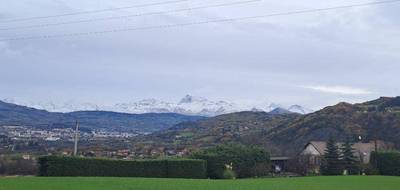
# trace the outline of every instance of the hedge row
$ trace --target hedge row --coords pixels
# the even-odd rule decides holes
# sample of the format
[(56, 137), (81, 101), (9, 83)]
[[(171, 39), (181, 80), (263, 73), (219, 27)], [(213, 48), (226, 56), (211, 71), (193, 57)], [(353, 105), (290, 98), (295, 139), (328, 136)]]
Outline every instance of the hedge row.
[(371, 153), (371, 164), (374, 165), (381, 175), (385, 175), (400, 176), (400, 152), (380, 152), (376, 153), (374, 151), (372, 155)]
[(165, 178), (206, 178), (206, 161), (193, 159), (161, 160), (142, 160), (126, 161), (120, 160), (98, 159), (71, 157), (47, 156), (39, 158), (39, 176), (100, 176), (123, 177), (142, 177)]

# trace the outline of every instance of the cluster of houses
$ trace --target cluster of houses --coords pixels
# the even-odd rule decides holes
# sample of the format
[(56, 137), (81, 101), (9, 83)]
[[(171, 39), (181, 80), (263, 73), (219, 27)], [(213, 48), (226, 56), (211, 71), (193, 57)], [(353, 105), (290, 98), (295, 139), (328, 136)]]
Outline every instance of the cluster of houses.
[[(24, 126), (0, 126), (0, 135), (2, 135), (10, 138), (13, 140), (17, 140), (22, 141), (32, 139), (38, 139), (46, 141), (55, 141), (62, 140), (71, 141), (73, 138), (74, 132), (72, 129), (66, 128), (55, 128), (50, 130), (46, 129), (38, 129), (30, 127)], [(84, 135), (86, 134), (81, 134)]]
[[(75, 136), (75, 130), (71, 128), (51, 128), (41, 129), (33, 127), (27, 126), (0, 126), (0, 135), (2, 135), (13, 139), (14, 140), (19, 140), (34, 139), (48, 141), (73, 141)], [(135, 132), (126, 132), (110, 131), (102, 129), (97, 130), (93, 130), (89, 132), (85, 131), (80, 131), (79, 133), (80, 139), (85, 139), (94, 141), (99, 140), (110, 138), (116, 138), (125, 139), (134, 137), (139, 135)]]

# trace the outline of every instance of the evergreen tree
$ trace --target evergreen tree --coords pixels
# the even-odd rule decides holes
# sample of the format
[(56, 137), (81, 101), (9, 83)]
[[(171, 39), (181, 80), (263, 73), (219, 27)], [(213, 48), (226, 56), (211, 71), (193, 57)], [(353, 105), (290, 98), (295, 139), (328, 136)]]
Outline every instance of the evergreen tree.
[(324, 160), (322, 170), (322, 174), (325, 175), (340, 175), (343, 173), (342, 166), (341, 162), (340, 157), (339, 147), (336, 145), (336, 141), (332, 138), (330, 138), (327, 143), (327, 144), (324, 156)]
[(347, 170), (347, 173), (350, 174), (356, 174), (359, 172), (358, 165), (358, 160), (356, 156), (354, 154), (353, 144), (349, 138), (348, 137), (343, 145), (342, 144), (341, 151), (341, 158), (343, 169)]

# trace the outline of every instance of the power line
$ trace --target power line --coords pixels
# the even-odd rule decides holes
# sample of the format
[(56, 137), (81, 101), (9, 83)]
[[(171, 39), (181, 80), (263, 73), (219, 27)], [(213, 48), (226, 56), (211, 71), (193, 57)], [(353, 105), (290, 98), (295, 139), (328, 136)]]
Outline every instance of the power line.
[(86, 23), (111, 20), (125, 19), (129, 18), (145, 16), (160, 15), (164, 14), (182, 12), (187, 11), (191, 11), (204, 9), (222, 7), (230, 6), (259, 2), (263, 0), (247, 0), (245, 1), (238, 1), (234, 2), (226, 3), (211, 5), (202, 6), (187, 8), (163, 11), (150, 12), (146, 13), (134, 14), (119, 16), (108, 17), (89, 19), (76, 20), (74, 21), (62, 22), (46, 24), (31, 25), (27, 26), (22, 26), (6, 28), (0, 28), (0, 31), (9, 30), (27, 29), (36, 28), (41, 28), (55, 26), (74, 24), (82, 23)]
[(302, 10), (287, 12), (277, 13), (262, 15), (242, 17), (230, 18), (217, 19), (204, 21), (191, 22), (187, 23), (173, 24), (160, 25), (141, 27), (127, 28), (98, 31), (86, 32), (72, 33), (49, 35), (21, 37), (4, 39), (0, 39), (0, 41), (16, 41), (38, 39), (58, 38), (65, 37), (87, 36), (90, 35), (97, 35), (109, 33), (125, 32), (129, 31), (148, 30), (170, 28), (183, 27), (197, 25), (216, 23), (230, 22), (262, 18), (293, 15), (310, 13), (326, 11), (351, 8), (357, 7), (368, 6), (391, 3), (400, 2), (400, 0), (388, 0), (386, 1), (380, 1), (365, 3), (346, 5), (333, 7)]
[(186, 2), (190, 0), (170, 0), (172, 1), (157, 2), (153, 3), (141, 4), (123, 7), (110, 8), (104, 9), (85, 11), (81, 11), (69, 13), (53, 15), (41, 16), (31, 17), (19, 18), (3, 20), (0, 20), (0, 23), (8, 23), (25, 21), (36, 20), (62, 17), (79, 15), (90, 14), (105, 12), (115, 11), (120, 10), (136, 8), (148, 7), (153, 6), (171, 4)]

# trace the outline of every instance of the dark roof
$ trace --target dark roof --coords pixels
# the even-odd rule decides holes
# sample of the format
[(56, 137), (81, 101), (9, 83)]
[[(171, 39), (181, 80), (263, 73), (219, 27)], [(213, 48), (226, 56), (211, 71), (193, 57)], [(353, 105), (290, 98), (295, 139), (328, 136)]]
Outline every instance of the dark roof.
[[(360, 152), (365, 152), (369, 153), (375, 150), (375, 144), (374, 142), (370, 142), (368, 143), (354, 143), (352, 147), (353, 147), (355, 151)], [(307, 145), (311, 145), (321, 154), (319, 155), (323, 155), (325, 154), (326, 146), (326, 142), (324, 141), (310, 141), (305, 147), (309, 146)], [(386, 147), (385, 143), (382, 141), (377, 141), (377, 145), (379, 149)], [(337, 143), (337, 146), (341, 147), (344, 144), (342, 143)]]
[(284, 160), (288, 160), (291, 158), (289, 157), (271, 157), (270, 159), (271, 161)]

